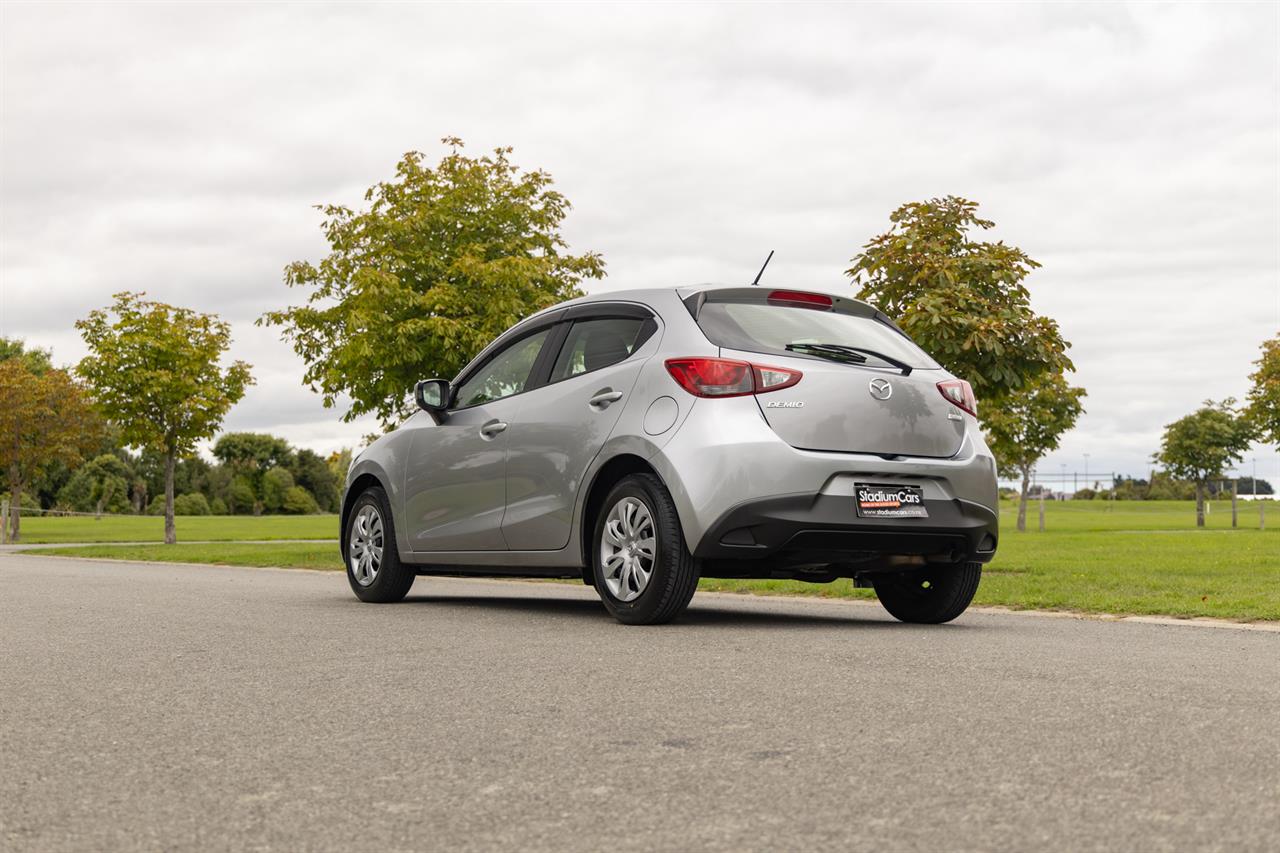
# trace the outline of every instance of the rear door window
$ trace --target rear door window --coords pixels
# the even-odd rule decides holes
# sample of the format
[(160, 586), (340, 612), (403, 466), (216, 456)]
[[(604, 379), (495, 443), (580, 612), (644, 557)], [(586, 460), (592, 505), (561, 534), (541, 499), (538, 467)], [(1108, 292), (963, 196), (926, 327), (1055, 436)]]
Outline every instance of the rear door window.
[(638, 318), (624, 317), (579, 320), (574, 322), (561, 349), (551, 374), (550, 381), (555, 382), (607, 367), (622, 361), (631, 355), (647, 335), (642, 334), (647, 321)]
[(839, 310), (780, 304), (766, 300), (765, 295), (751, 301), (738, 297), (718, 302), (714, 293), (710, 294), (697, 314), (697, 321), (703, 332), (712, 343), (728, 349), (795, 356), (803, 354), (787, 350), (788, 345), (811, 344), (829, 344), (873, 350), (920, 369), (937, 369), (939, 365), (902, 333), (872, 316), (864, 316)]

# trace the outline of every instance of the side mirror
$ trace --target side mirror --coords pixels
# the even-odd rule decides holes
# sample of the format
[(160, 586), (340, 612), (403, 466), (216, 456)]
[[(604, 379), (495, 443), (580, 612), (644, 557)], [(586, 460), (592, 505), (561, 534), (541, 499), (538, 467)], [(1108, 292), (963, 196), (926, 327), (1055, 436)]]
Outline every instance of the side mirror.
[(419, 407), (425, 411), (434, 414), (440, 413), (447, 409), (449, 402), (450, 386), (448, 381), (440, 379), (430, 379), (417, 382), (415, 386), (415, 399)]

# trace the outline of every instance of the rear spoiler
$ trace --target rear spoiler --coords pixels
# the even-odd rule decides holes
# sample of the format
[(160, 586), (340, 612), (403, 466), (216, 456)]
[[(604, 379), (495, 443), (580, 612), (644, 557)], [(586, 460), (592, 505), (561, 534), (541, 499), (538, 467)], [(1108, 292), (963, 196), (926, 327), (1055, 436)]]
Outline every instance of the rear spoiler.
[[(700, 289), (684, 296), (682, 301), (696, 323), (703, 306), (708, 302), (756, 304), (768, 302), (770, 294), (780, 291), (775, 287), (728, 287)], [(910, 339), (888, 315), (864, 301), (825, 293), (786, 289), (790, 292), (811, 294), (830, 298), (832, 311), (873, 319), (886, 325), (905, 338)]]

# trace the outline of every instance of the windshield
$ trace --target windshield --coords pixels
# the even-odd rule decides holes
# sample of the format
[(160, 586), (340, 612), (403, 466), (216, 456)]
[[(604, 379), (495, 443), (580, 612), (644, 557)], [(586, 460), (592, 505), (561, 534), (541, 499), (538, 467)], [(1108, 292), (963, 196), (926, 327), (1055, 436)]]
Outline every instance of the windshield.
[[(940, 366), (906, 337), (890, 326), (873, 318), (834, 311), (759, 302), (716, 302), (709, 299), (698, 313), (697, 322), (711, 342), (724, 348), (789, 355), (809, 355), (821, 357), (816, 350), (805, 351), (797, 345), (820, 344), (854, 347), (881, 353), (917, 369), (936, 369)], [(868, 354), (868, 363), (878, 366), (881, 360)]]

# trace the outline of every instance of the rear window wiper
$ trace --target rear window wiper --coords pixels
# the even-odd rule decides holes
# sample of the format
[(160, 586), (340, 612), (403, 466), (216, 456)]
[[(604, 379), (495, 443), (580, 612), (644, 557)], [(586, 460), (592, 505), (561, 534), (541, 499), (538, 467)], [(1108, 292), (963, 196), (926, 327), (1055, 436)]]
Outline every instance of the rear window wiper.
[(904, 376), (909, 375), (913, 369), (910, 365), (900, 360), (871, 349), (840, 344), (826, 344), (793, 343), (785, 346), (786, 350), (794, 352), (813, 354), (838, 360), (847, 360), (853, 363), (861, 364), (867, 362), (867, 356), (871, 356), (887, 363), (899, 369)]

